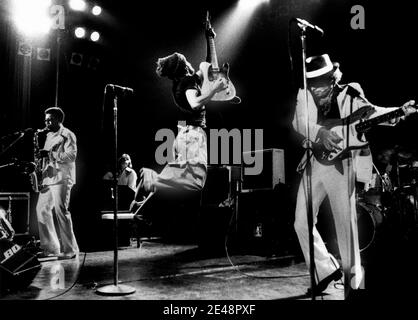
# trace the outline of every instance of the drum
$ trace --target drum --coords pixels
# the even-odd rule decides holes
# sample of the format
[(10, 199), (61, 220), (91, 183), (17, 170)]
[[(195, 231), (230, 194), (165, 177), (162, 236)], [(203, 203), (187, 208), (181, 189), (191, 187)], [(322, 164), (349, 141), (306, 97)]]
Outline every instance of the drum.
[(358, 201), (382, 208), (383, 208), (389, 205), (388, 200), (394, 189), (389, 175), (385, 173), (381, 175), (376, 173), (374, 173), (370, 182), (364, 186), (364, 190), (360, 190), (357, 195)]
[(380, 190), (375, 188), (372, 188), (367, 191), (363, 192), (363, 193), (361, 196), (362, 201), (366, 204), (372, 205), (375, 206), (380, 207), (382, 206), (381, 199), (381, 192)]
[(384, 216), (380, 208), (374, 205), (360, 201), (356, 205), (357, 211), (357, 217), (358, 231), (360, 252), (364, 251), (371, 246), (375, 239), (378, 230), (384, 219)]

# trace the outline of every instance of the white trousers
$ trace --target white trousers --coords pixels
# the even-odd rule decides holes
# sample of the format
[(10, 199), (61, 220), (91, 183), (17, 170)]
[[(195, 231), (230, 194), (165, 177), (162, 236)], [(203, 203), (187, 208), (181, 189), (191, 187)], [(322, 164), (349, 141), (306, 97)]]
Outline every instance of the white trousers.
[[(57, 254), (61, 253), (70, 255), (79, 253), (79, 249), (73, 230), (71, 215), (68, 209), (72, 185), (66, 183), (49, 186), (40, 191), (36, 208), (41, 246), (44, 251), (49, 254)], [(57, 224), (55, 227), (54, 218), (54, 212)]]
[[(350, 159), (345, 159), (342, 164), (343, 173), (339, 172), (334, 166), (324, 166), (313, 159), (312, 168), (312, 209), (314, 226), (313, 234), (314, 259), (316, 270), (316, 279), (317, 283), (335, 271), (339, 266), (337, 261), (328, 251), (316, 227), (318, 211), (321, 204), (328, 195), (335, 224), (338, 245), (345, 278), (345, 288), (355, 287), (357, 289), (361, 280), (361, 271), (360, 254), (358, 240), (356, 208), (356, 202), (354, 186), (354, 172), (352, 168), (349, 164)], [(305, 169), (298, 191), (294, 226), (308, 267), (310, 266), (309, 243), (309, 233), (307, 215), (307, 203), (308, 199), (307, 192), (306, 170)]]

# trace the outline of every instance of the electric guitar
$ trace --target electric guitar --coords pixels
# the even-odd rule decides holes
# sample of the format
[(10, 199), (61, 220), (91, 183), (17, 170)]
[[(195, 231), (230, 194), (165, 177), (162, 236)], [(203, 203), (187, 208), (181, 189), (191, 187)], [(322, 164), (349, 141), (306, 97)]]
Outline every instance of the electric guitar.
[(213, 82), (220, 78), (224, 78), (227, 83), (227, 88), (217, 93), (212, 97), (211, 101), (228, 101), (234, 99), (236, 95), (236, 91), (234, 86), (229, 78), (229, 64), (225, 62), (221, 68), (220, 68), (218, 63), (215, 46), (215, 42), (214, 40), (215, 34), (211, 26), (209, 18), (209, 13), (208, 11), (206, 21), (206, 35), (209, 51), (210, 49), (211, 62), (202, 62), (199, 67), (203, 75), (202, 87), (201, 89), (202, 93), (210, 91)]
[[(368, 146), (368, 142), (365, 138), (364, 133), (374, 126), (379, 124), (405, 115), (403, 108), (399, 108), (395, 110), (373, 118), (365, 120), (363, 119), (370, 111), (370, 106), (366, 106), (357, 110), (347, 117), (342, 119), (333, 119), (327, 120), (322, 124), (325, 128), (338, 134), (343, 139), (337, 143), (340, 149), (336, 150), (328, 151), (322, 143), (313, 143), (313, 153), (316, 159), (321, 163), (325, 165), (331, 165), (348, 153), (349, 151), (362, 148)], [(417, 109), (418, 105), (414, 105), (413, 107)]]

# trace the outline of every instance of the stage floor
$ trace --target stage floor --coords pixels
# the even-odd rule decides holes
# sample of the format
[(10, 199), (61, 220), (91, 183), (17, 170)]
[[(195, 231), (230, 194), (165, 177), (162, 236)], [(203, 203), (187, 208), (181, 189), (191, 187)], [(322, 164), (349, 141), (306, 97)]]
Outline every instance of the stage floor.
[[(306, 290), (310, 284), (310, 279), (306, 265), (294, 256), (266, 257), (254, 255), (233, 255), (229, 257), (225, 254), (205, 254), (198, 246), (189, 244), (173, 244), (150, 240), (141, 242), (141, 248), (127, 247), (118, 249), (118, 277), (120, 284), (128, 285), (136, 289), (135, 293), (129, 295), (114, 297), (100, 295), (95, 291), (98, 287), (114, 284), (114, 251), (80, 253), (78, 258), (70, 260), (42, 262), (42, 268), (29, 286), (19, 292), (9, 293), (0, 299), (5, 300), (113, 300), (117, 299), (128, 300), (308, 300), (312, 298), (306, 295)], [(324, 295), (316, 300), (343, 300), (344, 292), (342, 283), (332, 282)]]

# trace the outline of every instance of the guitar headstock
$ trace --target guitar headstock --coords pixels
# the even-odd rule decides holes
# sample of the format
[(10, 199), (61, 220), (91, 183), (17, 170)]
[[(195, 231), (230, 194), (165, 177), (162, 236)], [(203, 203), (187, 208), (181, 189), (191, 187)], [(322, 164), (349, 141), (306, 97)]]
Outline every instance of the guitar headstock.
[(211, 38), (215, 38), (216, 34), (213, 29), (210, 22), (210, 16), (209, 11), (207, 11), (205, 25), (205, 33), (207, 37)]

